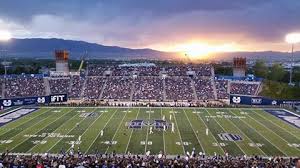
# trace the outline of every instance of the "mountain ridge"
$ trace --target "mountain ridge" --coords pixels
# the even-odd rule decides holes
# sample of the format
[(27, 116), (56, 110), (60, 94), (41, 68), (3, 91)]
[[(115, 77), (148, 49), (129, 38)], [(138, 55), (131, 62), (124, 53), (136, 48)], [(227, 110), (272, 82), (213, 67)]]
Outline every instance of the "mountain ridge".
[[(9, 56), (19, 58), (25, 57), (30, 58), (53, 58), (53, 54), (56, 49), (65, 49), (69, 51), (71, 59), (79, 59), (87, 51), (90, 58), (95, 59), (160, 59), (164, 60), (169, 59), (174, 59), (178, 58), (179, 53), (172, 52), (168, 52), (160, 51), (148, 48), (135, 49), (123, 47), (115, 46), (109, 46), (96, 43), (92, 43), (79, 40), (71, 40), (55, 38), (28, 38), (20, 39), (14, 38), (7, 42), (0, 42), (0, 50), (7, 50)], [(211, 54), (210, 59), (217, 60), (226, 60), (231, 59), (234, 57), (245, 57), (248, 59), (263, 59), (278, 60), (285, 59), (283, 60), (291, 59), (291, 54), (287, 52), (267, 51), (243, 51), (241, 52), (237, 52), (219, 53)], [(294, 55), (294, 59), (300, 60), (300, 51), (296, 51)]]

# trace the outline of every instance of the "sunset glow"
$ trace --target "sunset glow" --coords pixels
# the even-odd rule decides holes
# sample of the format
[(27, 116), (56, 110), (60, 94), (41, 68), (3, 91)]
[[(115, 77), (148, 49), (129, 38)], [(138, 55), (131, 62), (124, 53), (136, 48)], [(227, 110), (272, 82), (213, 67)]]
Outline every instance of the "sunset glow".
[(233, 43), (224, 44), (218, 45), (213, 45), (202, 43), (189, 43), (185, 44), (181, 44), (176, 46), (174, 50), (177, 52), (180, 52), (187, 55), (189, 57), (195, 59), (200, 59), (205, 57), (209, 55), (209, 54), (223, 52), (232, 52), (237, 51), (240, 49)]
[(11, 33), (8, 31), (4, 30), (0, 30), (0, 41), (6, 41), (11, 39), (12, 37)]

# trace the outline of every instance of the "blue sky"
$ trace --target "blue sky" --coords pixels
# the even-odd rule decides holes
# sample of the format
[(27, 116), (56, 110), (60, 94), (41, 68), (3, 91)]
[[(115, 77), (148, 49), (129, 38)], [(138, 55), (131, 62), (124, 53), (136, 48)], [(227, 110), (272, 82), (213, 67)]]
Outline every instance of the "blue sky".
[(237, 45), (243, 50), (277, 50), (284, 51), (288, 48), (284, 41), (284, 36), (289, 32), (300, 32), (300, 0), (50, 0), (46, 1), (40, 0), (0, 0), (0, 30), (8, 30), (17, 38), (45, 37), (46, 38), (51, 37), (80, 40), (99, 43), (107, 45), (116, 45), (125, 47), (140, 48), (149, 47), (162, 50), (172, 50), (176, 45), (195, 41), (212, 45), (220, 45), (230, 43)]

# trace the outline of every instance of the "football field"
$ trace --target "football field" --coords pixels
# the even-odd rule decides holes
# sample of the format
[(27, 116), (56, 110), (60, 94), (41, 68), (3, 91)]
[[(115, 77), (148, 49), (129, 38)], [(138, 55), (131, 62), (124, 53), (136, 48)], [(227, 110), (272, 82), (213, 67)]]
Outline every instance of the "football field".
[[(133, 154), (144, 154), (149, 150), (153, 154), (163, 152), (169, 155), (182, 155), (188, 151), (191, 153), (194, 148), (198, 152), (204, 152), (208, 155), (220, 154), (223, 155), (227, 152), (231, 155), (245, 155), (250, 156), (254, 155), (269, 156), (300, 156), (300, 129), (296, 126), (299, 121), (291, 116), (283, 110), (277, 109), (268, 110), (256, 108), (241, 109), (235, 108), (127, 108), (59, 107), (43, 107), (36, 109), (32, 108), (31, 112), (1, 126), (0, 129), (0, 153), (9, 150), (14, 153), (49, 153), (56, 154), (62, 151), (68, 152), (73, 148), (75, 152), (79, 149), (83, 153), (87, 154), (104, 153), (110, 153), (114, 151), (119, 154), (124, 154), (130, 152)], [(279, 117), (285, 116), (296, 124), (296, 125), (291, 124)], [(26, 109), (30, 111), (29, 106), (22, 109)]]

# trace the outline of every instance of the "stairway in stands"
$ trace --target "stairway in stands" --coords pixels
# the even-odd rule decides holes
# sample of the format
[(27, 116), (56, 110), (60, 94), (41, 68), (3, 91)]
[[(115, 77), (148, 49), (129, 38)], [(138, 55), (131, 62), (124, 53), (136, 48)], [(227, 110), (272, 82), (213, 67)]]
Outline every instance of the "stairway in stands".
[(165, 79), (162, 80), (163, 84), (163, 100), (166, 100), (166, 84)]
[(50, 78), (43, 78), (45, 89), (45, 91), (46, 95), (50, 95), (51, 93), (49, 81), (48, 79)]
[(1, 94), (1, 98), (4, 98), (5, 94), (5, 83), (4, 82), (0, 84), (2, 85), (0, 86), (2, 89), (1, 88), (2, 92), (3, 93), (0, 93)]
[(195, 81), (193, 79), (189, 79), (192, 81), (190, 82), (193, 92), (195, 101), (196, 100), (197, 102), (198, 98), (198, 97), (195, 86)]
[(218, 99), (217, 94), (216, 84), (213, 78), (210, 78), (213, 89), (214, 97), (216, 101)]

